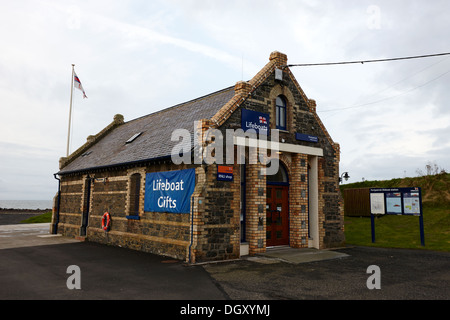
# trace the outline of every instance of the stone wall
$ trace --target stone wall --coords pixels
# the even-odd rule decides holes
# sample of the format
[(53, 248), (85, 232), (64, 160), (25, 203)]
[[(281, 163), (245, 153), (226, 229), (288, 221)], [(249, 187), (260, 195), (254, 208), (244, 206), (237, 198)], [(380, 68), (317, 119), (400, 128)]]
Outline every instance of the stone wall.
[[(233, 100), (215, 117), (215, 122), (222, 123), (220, 127), (225, 137), (226, 129), (241, 129), (241, 108), (270, 114), (270, 128), (275, 129), (275, 101), (277, 96), (282, 95), (287, 103), (287, 130), (280, 130), (279, 139), (287, 143), (323, 149), (323, 157), (320, 157), (318, 177), (319, 193), (319, 248), (326, 248), (342, 246), (345, 242), (343, 222), (342, 200), (340, 195), (338, 182), (339, 172), (339, 145), (333, 142), (316, 112), (316, 101), (307, 98), (303, 91), (288, 68), (283, 70), (283, 80), (275, 80), (275, 68), (281, 68), (287, 60), (279, 53), (274, 53), (271, 57), (271, 62), (276, 61), (275, 65), (270, 63), (264, 67), (262, 71), (249, 82), (239, 81), (235, 87), (235, 93), (242, 98)], [(292, 154), (283, 161), (290, 174), (289, 200), (290, 212), (290, 245), (294, 247), (303, 247), (308, 246), (308, 155)], [(265, 241), (262, 233), (265, 229), (265, 221), (261, 224), (260, 217), (264, 215), (264, 211), (259, 210), (257, 206), (265, 206), (265, 180), (255, 174), (257, 165), (246, 165), (251, 173), (247, 178), (247, 199), (247, 238), (249, 242), (249, 250), (251, 254), (257, 253), (265, 250)], [(296, 140), (296, 133), (310, 134), (318, 137), (318, 143)], [(234, 112), (224, 120), (222, 116), (232, 111)], [(264, 197), (258, 196), (258, 191)]]
[(192, 263), (206, 261), (232, 259), (239, 258), (240, 248), (240, 189), (239, 166), (233, 166), (233, 181), (217, 181), (217, 165), (213, 164), (206, 166), (200, 167), (196, 170), (199, 172), (196, 190), (193, 195), (194, 211), (193, 229), (194, 235), (193, 244), (190, 257)]
[[(89, 180), (87, 174), (65, 176), (61, 177), (61, 202), (58, 232), (64, 235), (74, 237), (80, 236), (83, 212), (89, 212), (89, 219), (87, 228), (86, 239), (90, 241), (119, 246), (168, 256), (185, 260), (190, 239), (190, 214), (144, 212), (145, 182), (145, 173), (157, 171), (179, 170), (187, 168), (183, 166), (173, 166), (167, 163), (164, 164), (150, 165), (145, 167), (113, 170), (105, 172), (93, 172), (89, 174)], [(139, 198), (139, 216), (131, 215), (131, 207), (130, 188), (131, 175), (141, 172), (141, 190)], [(105, 232), (102, 228), (102, 217), (105, 212), (109, 212), (111, 216), (111, 226), (109, 232)], [(90, 182), (89, 211), (86, 207), (88, 194), (85, 189)]]
[[(196, 177), (196, 191), (192, 199), (194, 217), (190, 214), (144, 212), (145, 184), (145, 173), (187, 169), (186, 165), (177, 166), (165, 163), (158, 165), (148, 165), (144, 167), (90, 173), (89, 178), (87, 174), (62, 177), (60, 217), (58, 231), (66, 236), (79, 237), (82, 223), (83, 212), (90, 212), (86, 235), (86, 240), (148, 252), (196, 262), (239, 258), (240, 232), (240, 189), (239, 166), (235, 166), (234, 181), (217, 181), (217, 165), (206, 166), (206, 173), (198, 175), (205, 169), (198, 167)], [(140, 208), (138, 217), (130, 215), (132, 204), (130, 184), (132, 175), (141, 172)], [(106, 233), (101, 227), (104, 212), (109, 212), (111, 216), (110, 230)], [(90, 182), (89, 209), (85, 208), (88, 195), (85, 191)], [(195, 229), (190, 227), (193, 221)]]

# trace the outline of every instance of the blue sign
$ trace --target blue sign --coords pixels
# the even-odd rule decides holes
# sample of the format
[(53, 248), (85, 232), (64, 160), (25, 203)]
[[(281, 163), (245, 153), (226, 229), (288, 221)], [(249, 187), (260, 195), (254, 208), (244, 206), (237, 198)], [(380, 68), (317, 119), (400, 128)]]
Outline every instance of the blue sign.
[(259, 134), (269, 135), (270, 118), (269, 114), (267, 114), (255, 111), (244, 109), (242, 109), (241, 116), (241, 127), (245, 132), (249, 129), (253, 129)]
[(164, 172), (146, 173), (144, 211), (151, 212), (189, 213), (190, 213), (190, 200), (195, 187), (195, 169), (188, 169), (182, 170)]
[(296, 133), (296, 140), (311, 142), (316, 143), (318, 142), (318, 137), (316, 136), (311, 135), (307, 134)]

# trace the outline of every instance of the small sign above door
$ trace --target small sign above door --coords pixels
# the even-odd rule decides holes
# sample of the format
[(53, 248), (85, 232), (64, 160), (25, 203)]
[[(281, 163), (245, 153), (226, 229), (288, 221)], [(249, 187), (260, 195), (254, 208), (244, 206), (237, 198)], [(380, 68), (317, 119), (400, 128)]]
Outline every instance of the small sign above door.
[(233, 166), (230, 166), (218, 165), (217, 170), (217, 180), (220, 181), (233, 181)]
[(302, 141), (304, 141), (316, 143), (318, 142), (318, 137), (316, 136), (311, 135), (307, 134), (296, 133), (296, 139)]

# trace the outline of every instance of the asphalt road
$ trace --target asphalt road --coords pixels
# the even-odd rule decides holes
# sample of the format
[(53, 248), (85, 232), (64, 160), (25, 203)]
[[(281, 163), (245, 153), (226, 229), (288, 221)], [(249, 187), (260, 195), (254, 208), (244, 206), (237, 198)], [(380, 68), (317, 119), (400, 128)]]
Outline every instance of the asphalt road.
[[(0, 226), (0, 300), (130, 300), (227, 299), (226, 295), (202, 267), (186, 266), (181, 262), (173, 259), (118, 247), (108, 246), (87, 242), (81, 242), (65, 237), (55, 237), (48, 234), (49, 223), (34, 225), (18, 225)], [(67, 282), (71, 285), (77, 283), (74, 271), (68, 270), (69, 266), (79, 266), (80, 289), (69, 289)]]
[[(13, 226), (0, 226), (0, 300), (178, 300), (297, 300), (450, 300), (450, 253), (416, 250), (357, 247), (338, 250), (348, 256), (336, 259), (303, 263), (290, 263), (267, 257), (253, 257), (236, 261), (190, 266), (172, 259), (136, 251), (48, 235), (45, 228)], [(368, 289), (367, 280), (372, 274), (367, 273), (367, 268), (372, 265), (379, 266), (380, 289)], [(81, 289), (69, 289), (66, 281), (76, 273), (68, 272), (68, 266), (79, 266), (79, 281)]]
[[(218, 282), (229, 296), (233, 299), (290, 300), (450, 300), (450, 253), (421, 250), (393, 249), (362, 247), (353, 247), (334, 251), (347, 254), (344, 258), (298, 264), (281, 262), (276, 260), (261, 258), (221, 264), (211, 264), (204, 267)], [(379, 266), (379, 289), (369, 289), (367, 281), (372, 288), (376, 282), (373, 278), (376, 274), (368, 266)]]

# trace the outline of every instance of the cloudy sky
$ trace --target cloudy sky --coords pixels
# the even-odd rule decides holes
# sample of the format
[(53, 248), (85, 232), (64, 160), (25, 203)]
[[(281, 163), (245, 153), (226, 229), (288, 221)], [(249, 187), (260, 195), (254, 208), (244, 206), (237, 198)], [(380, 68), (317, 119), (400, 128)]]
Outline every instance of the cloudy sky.
[[(58, 171), (58, 159), (66, 153), (72, 63), (89, 99), (83, 99), (80, 91), (74, 90), (71, 151), (75, 150), (86, 141), (86, 136), (97, 133), (112, 121), (115, 114), (123, 114), (126, 121), (234, 85), (237, 81), (250, 79), (266, 64), (272, 50), (286, 53), (290, 64), (378, 59), (450, 52), (450, 2), (446, 0), (421, 1), (305, 0), (225, 0), (126, 0), (62, 1), (19, 0), (2, 2), (0, 13), (0, 109), (0, 200), (18, 199), (51, 200), (57, 190), (57, 182), (52, 175)], [(308, 97), (317, 101), (317, 110), (333, 139), (341, 144), (341, 172), (348, 171), (351, 177), (350, 182), (408, 176), (413, 176), (430, 161), (450, 171), (450, 55), (431, 58), (393, 62), (313, 67), (292, 67), (292, 71)]]

